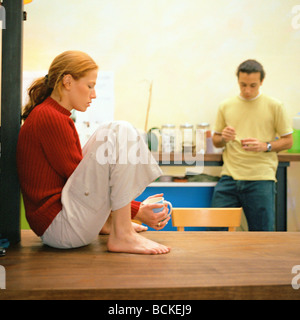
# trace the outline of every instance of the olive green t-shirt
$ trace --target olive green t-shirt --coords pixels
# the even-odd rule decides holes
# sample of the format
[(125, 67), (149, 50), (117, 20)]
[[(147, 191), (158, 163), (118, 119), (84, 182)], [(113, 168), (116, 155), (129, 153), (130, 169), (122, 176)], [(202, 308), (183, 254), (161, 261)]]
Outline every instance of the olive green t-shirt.
[(265, 142), (269, 142), (273, 141), (278, 137), (291, 134), (293, 131), (285, 109), (282, 103), (264, 94), (262, 94), (250, 101), (237, 96), (231, 98), (224, 101), (219, 108), (215, 125), (215, 133), (221, 133), (224, 128), (228, 126), (235, 128), (236, 132), (236, 139), (227, 143), (223, 153), (223, 158), (224, 164), (222, 170), (221, 175), (228, 175), (237, 180), (272, 180), (276, 181), (276, 172), (278, 164), (277, 152), (258, 152), (246, 151), (242, 148), (241, 141), (246, 138), (256, 138), (260, 141)]

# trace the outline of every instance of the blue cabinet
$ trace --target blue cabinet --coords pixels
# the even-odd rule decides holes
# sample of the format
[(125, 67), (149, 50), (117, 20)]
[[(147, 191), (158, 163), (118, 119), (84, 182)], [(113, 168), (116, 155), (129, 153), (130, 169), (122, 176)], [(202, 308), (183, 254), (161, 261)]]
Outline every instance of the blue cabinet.
[[(162, 193), (164, 194), (164, 198), (172, 203), (173, 207), (210, 207), (213, 191), (216, 183), (212, 182), (206, 183), (178, 183), (174, 182), (168, 183), (159, 182), (150, 184), (140, 196), (135, 200), (142, 201), (151, 195)], [(177, 229), (172, 226), (171, 219), (163, 231), (176, 231)], [(204, 230), (204, 228), (199, 228), (191, 227), (185, 229), (188, 231), (197, 231)], [(150, 227), (149, 230), (154, 231)]]

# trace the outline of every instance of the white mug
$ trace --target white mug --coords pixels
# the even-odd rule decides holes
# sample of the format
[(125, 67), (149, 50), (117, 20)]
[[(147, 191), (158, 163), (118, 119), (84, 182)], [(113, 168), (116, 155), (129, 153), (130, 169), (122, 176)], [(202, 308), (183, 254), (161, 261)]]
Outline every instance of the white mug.
[[(145, 204), (143, 205), (148, 204), (168, 204), (169, 210), (168, 214), (169, 216), (172, 212), (172, 208), (173, 210), (172, 204), (168, 201), (164, 200), (164, 198), (162, 197), (152, 197), (154, 198), (149, 198), (145, 200), (141, 203)], [(155, 208), (154, 207), (153, 212), (157, 213), (162, 211), (165, 208), (163, 207), (159, 208)]]

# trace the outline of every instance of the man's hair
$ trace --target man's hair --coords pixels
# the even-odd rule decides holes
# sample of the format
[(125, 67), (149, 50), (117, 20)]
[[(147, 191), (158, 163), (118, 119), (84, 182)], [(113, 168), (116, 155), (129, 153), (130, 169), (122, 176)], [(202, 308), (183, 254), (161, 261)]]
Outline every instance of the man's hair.
[(260, 72), (260, 80), (262, 81), (265, 77), (265, 72), (262, 65), (258, 62), (255, 60), (250, 60), (250, 59), (241, 63), (238, 68), (236, 73), (237, 77), (239, 77), (239, 73), (241, 72), (249, 74), (252, 73)]

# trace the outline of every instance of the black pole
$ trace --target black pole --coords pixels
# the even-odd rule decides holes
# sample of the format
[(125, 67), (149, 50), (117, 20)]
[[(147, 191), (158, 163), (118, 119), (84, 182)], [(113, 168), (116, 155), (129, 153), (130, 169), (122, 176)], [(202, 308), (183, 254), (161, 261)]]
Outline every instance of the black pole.
[(1, 136), (0, 185), (0, 238), (6, 238), (12, 243), (16, 243), (20, 241), (20, 191), (16, 166), (16, 148), (18, 136), (20, 128), (20, 117), (22, 98), (22, 49), (23, 27), (23, 0), (3, 0), (2, 4), (5, 9), (5, 29), (2, 30), (2, 67), (1, 90)]

